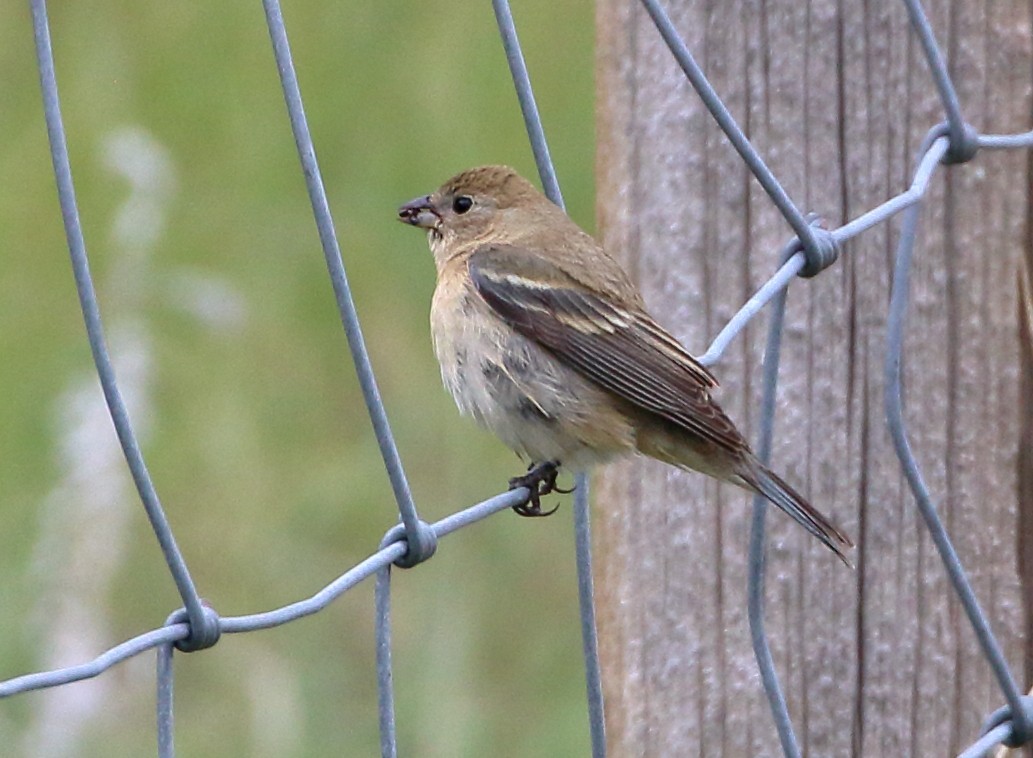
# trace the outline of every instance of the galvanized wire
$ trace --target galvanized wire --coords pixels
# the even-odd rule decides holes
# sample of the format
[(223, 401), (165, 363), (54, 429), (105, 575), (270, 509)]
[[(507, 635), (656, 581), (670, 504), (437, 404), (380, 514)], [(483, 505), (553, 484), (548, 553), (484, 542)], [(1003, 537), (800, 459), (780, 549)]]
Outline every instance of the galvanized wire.
[(1008, 737), (1010, 733), (1010, 728), (1007, 724), (996, 727), (980, 737), (978, 740), (959, 754), (958, 758), (984, 758), (989, 755), (991, 750), (998, 745), (1002, 744)]
[(374, 376), (349, 285), (307, 121), (281, 10), (278, 0), (263, 0), (267, 23), (291, 125), (335, 297), (360, 386), (387, 471), (402, 521), (410, 535), (417, 533), (418, 515)]
[[(579, 608), (591, 744), (593, 758), (604, 758), (606, 753), (603, 693), (599, 660), (594, 600), (589, 504), (589, 480), (586, 474), (580, 473), (576, 476), (574, 498), (575, 557), (577, 569)], [(556, 172), (549, 153), (547, 142), (508, 0), (493, 0), (493, 6), (528, 136), (545, 193), (557, 206), (565, 208)]]
[[(1023, 695), (1010, 671), (1002, 649), (993, 634), (989, 622), (981, 608), (945, 527), (939, 517), (908, 440), (904, 421), (900, 367), (908, 298), (909, 278), (917, 236), (920, 205), (914, 205), (905, 214), (897, 250), (887, 327), (884, 397), (888, 426), (896, 453), (924, 520), (953, 586), (1011, 711), (1012, 734), (1021, 744), (1033, 737), (1033, 713), (1024, 707)], [(940, 135), (941, 129), (933, 129), (923, 143), (932, 153), (938, 145), (942, 154), (946, 152), (947, 140)]]
[(172, 643), (161, 644), (157, 649), (156, 670), (157, 693), (156, 698), (157, 744), (159, 758), (174, 758), (174, 723), (173, 716), (174, 676), (173, 665), (174, 647)]
[(375, 588), (375, 616), (376, 664), (378, 687), (378, 714), (381, 754), (383, 758), (397, 758), (397, 745), (393, 688), (393, 673), (391, 656), (390, 587), (392, 565), (388, 564), (377, 572)]
[(116, 432), (145, 511), (194, 627), (200, 631), (205, 622), (200, 599), (184, 559), (179, 549), (150, 477), (130, 420), (128, 410), (120, 392), (107, 347), (98, 303), (90, 272), (85, 242), (80, 222), (61, 111), (45, 0), (31, 0), (31, 9), (46, 124), (62, 216), (78, 294), (92, 355)]
[(750, 170), (801, 241), (804, 249), (807, 253), (816, 257), (822, 257), (828, 254), (816, 233), (815, 228), (808, 223), (804, 213), (797, 207), (753, 146), (728, 110), (681, 38), (665, 10), (658, 0), (642, 0), (643, 5), (653, 20), (668, 47), (702, 101)]
[(954, 154), (954, 160), (961, 161), (970, 159), (974, 154), (976, 146), (970, 138), (974, 132), (966, 126), (956, 91), (947, 68), (946, 61), (936, 41), (934, 32), (920, 0), (903, 0), (914, 31), (918, 37), (935, 83), (947, 119), (950, 149)]
[(529, 74), (519, 42), (514, 21), (508, 0), (492, 0), (493, 8), (522, 113), (526, 129), (545, 194), (560, 207), (565, 207), (555, 169), (551, 159), (544, 131), (531, 85)]
[[(768, 503), (762, 496), (758, 495), (753, 498), (749, 553), (747, 600), (751, 640), (766, 695), (769, 701), (782, 749), (787, 758), (799, 758), (801, 752), (794, 732), (783, 692), (775, 668), (765, 627), (764, 611), (766, 554), (765, 547), (765, 534)], [(777, 385), (787, 293), (783, 287), (776, 295), (770, 312), (762, 375), (763, 392), (756, 454), (763, 463), (769, 464), (773, 440)], [(796, 257), (799, 243), (794, 240), (784, 249), (782, 258), (788, 261)]]
[[(278, 0), (264, 0), (266, 17), (286, 103), (334, 293), (362, 392), (395, 498), (400, 523), (387, 533), (378, 550), (309, 598), (270, 611), (226, 618), (201, 603), (146, 468), (108, 355), (79, 220), (58, 95), (45, 0), (30, 0), (46, 122), (63, 220), (89, 343), (116, 431), (146, 513), (184, 604), (161, 628), (141, 634), (80, 665), (16, 677), (0, 682), (0, 698), (97, 676), (118, 663), (150, 649), (157, 649), (157, 742), (161, 758), (173, 758), (174, 650), (198, 650), (216, 643), (222, 633), (248, 632), (284, 624), (317, 612), (366, 578), (377, 574), (375, 602), (381, 750), (384, 757), (397, 755), (390, 643), (390, 585), (392, 564), (408, 567), (432, 556), (438, 539), (493, 514), (526, 502), (530, 493), (522, 488), (498, 495), (429, 525), (419, 519), (370, 365), (308, 128)], [(943, 526), (908, 443), (901, 407), (900, 360), (907, 308), (907, 288), (921, 202), (939, 165), (971, 159), (979, 149), (1025, 149), (1033, 147), (1033, 132), (981, 136), (966, 122), (949, 72), (920, 0), (903, 0), (945, 111), (946, 122), (933, 128), (919, 150), (911, 187), (830, 232), (812, 224), (793, 202), (731, 116), (657, 0), (641, 0), (663, 38), (709, 111), (797, 236), (786, 248), (786, 261), (724, 327), (700, 359), (706, 366), (716, 362), (745, 325), (773, 300), (764, 365), (759, 454), (763, 461), (770, 457), (782, 324), (788, 284), (798, 276), (812, 276), (834, 263), (843, 242), (906, 210), (894, 272), (885, 364), (887, 421), (906, 479), (1007, 704), (989, 717), (983, 735), (960, 755), (976, 758), (997, 744), (1022, 745), (1033, 739), (1033, 699), (1020, 692)], [(577, 477), (574, 510), (576, 556), (592, 756), (605, 755), (603, 707), (594, 615), (587, 478)], [(748, 607), (752, 641), (784, 754), (797, 757), (800, 752), (771, 656), (764, 624), (764, 556), (766, 503), (756, 499), (750, 543)], [(493, 0), (493, 7), (542, 184), (549, 197), (562, 207), (562, 198), (508, 1)]]
[[(944, 161), (958, 162), (971, 159), (979, 147), (1033, 147), (1033, 132), (1014, 135), (979, 136), (963, 119), (953, 84), (920, 1), (905, 0), (911, 22), (919, 37), (949, 121), (932, 129), (920, 149), (912, 187), (830, 234), (837, 244), (907, 208), (899, 245), (888, 324), (885, 391), (888, 424), (901, 465), (952, 583), (1008, 705), (1007, 732), (998, 726), (990, 733), (1003, 736), (1015, 747), (1033, 741), (1033, 698), (1021, 694), (987, 619), (977, 601), (946, 530), (938, 516), (906, 438), (901, 407), (899, 364), (907, 301), (906, 286), (917, 229), (917, 216), (920, 202), (937, 167)], [(764, 514), (766, 506), (757, 498), (750, 545), (749, 606), (752, 637), (759, 668), (784, 754), (789, 758), (801, 755), (772, 661), (763, 622)], [(714, 117), (798, 235), (798, 245), (806, 250), (808, 240), (799, 232), (796, 206), (768, 187), (777, 187), (759, 159), (754, 159), (747, 142), (714, 91), (692, 58), (657, 0), (642, 0), (668, 46)], [(791, 257), (727, 325), (701, 359), (707, 366), (715, 361), (738, 332), (772, 298), (783, 293), (796, 272), (803, 273), (806, 263), (804, 251)], [(778, 337), (773, 326), (766, 355), (760, 451), (770, 442), (771, 407), (777, 376), (769, 367), (777, 363)], [(780, 320), (784, 303), (780, 297), (771, 320)], [(976, 745), (981, 745), (989, 738), (985, 735)]]

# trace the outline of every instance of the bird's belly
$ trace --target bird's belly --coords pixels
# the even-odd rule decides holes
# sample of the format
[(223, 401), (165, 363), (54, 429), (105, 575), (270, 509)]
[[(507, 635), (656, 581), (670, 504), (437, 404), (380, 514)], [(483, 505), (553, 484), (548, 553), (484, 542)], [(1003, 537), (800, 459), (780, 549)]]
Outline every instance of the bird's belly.
[(473, 417), (519, 455), (532, 462), (557, 461), (573, 469), (582, 469), (633, 447), (633, 436), (625, 418), (619, 413), (606, 393), (555, 359), (550, 353), (510, 328), (476, 294), (468, 292), (457, 298), (435, 298), (431, 319), (434, 344), (444, 383), (462, 414)]

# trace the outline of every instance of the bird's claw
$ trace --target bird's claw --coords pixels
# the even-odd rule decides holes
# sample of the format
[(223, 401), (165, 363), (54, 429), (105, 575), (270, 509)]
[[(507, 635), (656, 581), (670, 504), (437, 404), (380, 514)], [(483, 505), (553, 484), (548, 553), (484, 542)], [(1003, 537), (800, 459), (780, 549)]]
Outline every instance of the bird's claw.
[(559, 463), (552, 461), (548, 461), (538, 464), (532, 464), (527, 473), (509, 480), (509, 486), (510, 490), (526, 487), (529, 491), (528, 502), (513, 506), (513, 510), (519, 515), (526, 517), (542, 517), (552, 515), (559, 507), (558, 503), (553, 509), (543, 510), (541, 506), (541, 497), (554, 492), (568, 494), (575, 488), (565, 489), (556, 486)]
[(554, 508), (547, 510), (543, 510), (537, 496), (533, 495), (528, 504), (513, 506), (513, 510), (519, 515), (525, 517), (543, 517), (550, 516), (558, 510), (559, 503)]

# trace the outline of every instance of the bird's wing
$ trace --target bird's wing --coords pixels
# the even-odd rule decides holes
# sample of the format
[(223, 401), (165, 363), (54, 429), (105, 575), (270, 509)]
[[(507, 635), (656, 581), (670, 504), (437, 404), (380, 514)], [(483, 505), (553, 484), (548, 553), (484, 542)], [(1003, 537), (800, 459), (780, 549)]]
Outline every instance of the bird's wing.
[(468, 259), (468, 269), (477, 291), (490, 307), (522, 334), (546, 348), (559, 359), (613, 394), (684, 429), (694, 436), (733, 451), (742, 450), (746, 444), (729, 419), (711, 399), (708, 390), (717, 384), (713, 376), (672, 336), (639, 307), (622, 305), (605, 295), (592, 291), (546, 258), (518, 246), (494, 245), (478, 249)]

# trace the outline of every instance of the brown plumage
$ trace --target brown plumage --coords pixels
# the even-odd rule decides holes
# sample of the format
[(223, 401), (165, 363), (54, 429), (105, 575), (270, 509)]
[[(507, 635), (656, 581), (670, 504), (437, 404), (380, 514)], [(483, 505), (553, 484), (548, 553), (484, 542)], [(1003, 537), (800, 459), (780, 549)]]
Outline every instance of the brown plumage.
[(558, 207), (509, 167), (486, 166), (459, 173), (432, 194), (401, 206), (400, 220), (427, 230), (438, 278), (431, 311), (432, 335), (444, 382), (463, 414), (471, 415), (531, 463), (556, 463), (578, 470), (634, 450), (678, 467), (697, 470), (760, 494), (785, 511), (845, 561), (849, 538), (757, 459), (738, 430), (709, 394), (717, 381), (685, 348), (647, 313), (640, 294), (617, 262)]

